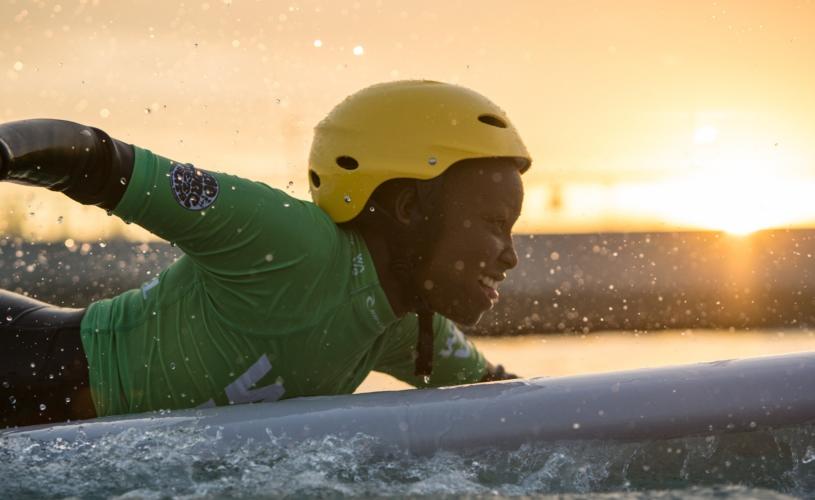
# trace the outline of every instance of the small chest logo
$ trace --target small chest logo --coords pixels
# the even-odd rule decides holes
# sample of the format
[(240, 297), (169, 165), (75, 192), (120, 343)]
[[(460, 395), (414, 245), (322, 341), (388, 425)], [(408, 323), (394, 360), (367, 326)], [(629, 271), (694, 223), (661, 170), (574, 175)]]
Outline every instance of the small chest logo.
[(191, 164), (181, 164), (175, 163), (170, 173), (171, 188), (175, 199), (184, 208), (197, 211), (206, 209), (213, 204), (219, 193), (219, 185), (217, 179), (205, 171), (196, 168)]
[(355, 256), (352, 261), (352, 273), (354, 277), (364, 272), (365, 268), (363, 256), (361, 253)]

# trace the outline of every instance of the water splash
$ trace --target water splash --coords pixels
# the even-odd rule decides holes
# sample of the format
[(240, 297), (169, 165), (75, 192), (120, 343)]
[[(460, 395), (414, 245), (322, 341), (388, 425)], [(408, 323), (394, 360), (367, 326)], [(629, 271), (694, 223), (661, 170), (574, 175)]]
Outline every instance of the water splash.
[(812, 427), (763, 432), (645, 442), (615, 443), (591, 441), (529, 444), (515, 450), (492, 449), (462, 453), (439, 452), (431, 456), (412, 456), (395, 449), (384, 449), (375, 439), (361, 435), (346, 439), (335, 436), (293, 443), (270, 436), (268, 441), (244, 443), (215, 454), (220, 436), (211, 437), (193, 427), (156, 430), (132, 430), (97, 440), (36, 442), (24, 437), (3, 437), (0, 442), (0, 498), (64, 497), (99, 498), (121, 496), (145, 498), (188, 497), (274, 497), (415, 496), (448, 497), (543, 495), (576, 496), (603, 493), (609, 498), (718, 498), (725, 497), (784, 498), (783, 494), (806, 495), (815, 488), (815, 463), (810, 459), (815, 445)]

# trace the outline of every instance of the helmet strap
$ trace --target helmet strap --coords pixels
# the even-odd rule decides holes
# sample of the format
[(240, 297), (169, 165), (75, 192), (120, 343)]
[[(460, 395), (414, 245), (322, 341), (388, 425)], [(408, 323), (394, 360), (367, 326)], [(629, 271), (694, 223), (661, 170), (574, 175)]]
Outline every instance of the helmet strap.
[[(414, 374), (418, 376), (428, 376), (432, 373), (434, 336), (433, 325), (434, 312), (417, 288), (414, 282), (415, 273), (423, 256), (430, 252), (436, 227), (430, 216), (437, 213), (437, 201), (441, 192), (442, 183), (440, 177), (429, 181), (416, 181), (415, 187), (420, 220), (415, 221), (416, 230), (400, 234), (389, 243), (391, 250), (390, 268), (402, 284), (405, 295), (410, 298), (418, 316), (418, 333)], [(401, 227), (402, 223), (388, 210), (384, 208), (372, 197), (367, 204), (373, 208), (372, 214), (380, 213), (384, 215), (392, 227)]]
[(417, 311), (418, 319), (418, 336), (416, 348), (417, 354), (415, 361), (414, 375), (418, 376), (427, 376), (431, 375), (433, 367), (433, 349), (434, 345), (433, 312), (422, 298), (422, 304)]

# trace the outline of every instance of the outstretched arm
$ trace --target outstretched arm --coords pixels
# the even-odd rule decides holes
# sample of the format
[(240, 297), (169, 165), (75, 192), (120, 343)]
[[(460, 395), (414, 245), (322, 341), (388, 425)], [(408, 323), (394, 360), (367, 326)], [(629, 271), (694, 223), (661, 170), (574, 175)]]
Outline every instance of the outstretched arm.
[(33, 119), (0, 124), (0, 180), (35, 186), (39, 186), (63, 193), (82, 204), (95, 205), (111, 211), (122, 198), (132, 174), (134, 160), (133, 147), (110, 137), (101, 130), (67, 121), (51, 119)]
[(42, 119), (0, 124), (0, 180), (43, 187), (62, 192), (81, 203), (100, 206), (126, 221), (138, 224), (152, 233), (175, 244), (207, 271), (202, 279), (227, 280), (233, 288), (241, 283), (268, 279), (268, 273), (296, 269), (302, 274), (304, 266), (310, 266), (315, 276), (327, 273), (325, 261), (335, 252), (330, 242), (336, 240), (337, 228), (326, 214), (313, 204), (293, 198), (286, 193), (257, 182), (222, 173), (205, 171), (186, 163), (179, 163), (111, 138), (101, 130), (65, 121)]
[(433, 372), (427, 380), (415, 375), (413, 358), (417, 333), (417, 323), (415, 315), (408, 315), (391, 327), (385, 334), (388, 341), (385, 352), (374, 369), (391, 375), (416, 387), (435, 387), (513, 379), (519, 377), (505, 371), (503, 366), (490, 364), (476, 347), (453, 322), (439, 314), (435, 314), (433, 323), (434, 331), (434, 351)]

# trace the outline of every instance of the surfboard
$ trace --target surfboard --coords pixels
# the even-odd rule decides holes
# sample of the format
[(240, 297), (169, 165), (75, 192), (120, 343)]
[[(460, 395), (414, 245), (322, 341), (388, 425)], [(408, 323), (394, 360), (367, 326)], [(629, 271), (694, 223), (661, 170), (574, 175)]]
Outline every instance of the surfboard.
[(815, 352), (555, 378), (536, 378), (444, 388), (298, 398), (276, 402), (100, 418), (79, 422), (19, 428), (0, 432), (0, 437), (25, 436), (35, 440), (92, 440), (133, 429), (185, 428), (215, 436), (215, 447), (233, 447), (249, 440), (262, 443), (274, 437), (276, 443), (334, 436), (369, 435), (385, 446), (420, 454), (491, 447), (507, 448), (542, 441), (598, 439), (603, 440), (648, 440), (723, 433), (748, 432), (815, 423)]

